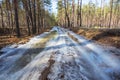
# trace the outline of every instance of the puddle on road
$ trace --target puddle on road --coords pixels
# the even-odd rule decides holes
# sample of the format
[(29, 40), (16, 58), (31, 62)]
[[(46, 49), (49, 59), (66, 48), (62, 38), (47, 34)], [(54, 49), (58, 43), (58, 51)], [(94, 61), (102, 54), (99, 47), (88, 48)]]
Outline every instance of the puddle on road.
[[(54, 38), (57, 34), (57, 32), (56, 31), (52, 31), (52, 32), (46, 35), (45, 37), (41, 38), (39, 38), (41, 39), (37, 41), (32, 44), (31, 43), (32, 47), (26, 50), (22, 55), (22, 56), (17, 59), (14, 63), (14, 65), (11, 64), (11, 67), (8, 68), (11, 68), (9, 72), (8, 70), (8, 74), (14, 73), (14, 72), (18, 71), (24, 67), (30, 62), (34, 59), (34, 57), (38, 55), (42, 50), (43, 52), (45, 45), (46, 47), (46, 43), (51, 39)], [(18, 55), (20, 54), (17, 54), (15, 51), (15, 55)], [(7, 64), (4, 66), (9, 66)], [(20, 50), (22, 50), (21, 48)], [(11, 54), (10, 56), (12, 56)], [(4, 64), (4, 61), (3, 62)]]
[(50, 39), (54, 38), (57, 34), (57, 32), (56, 31), (52, 31), (52, 32), (41, 39), (33, 44), (34, 49), (35, 48), (39, 48), (38, 47), (44, 48), (46, 44)]

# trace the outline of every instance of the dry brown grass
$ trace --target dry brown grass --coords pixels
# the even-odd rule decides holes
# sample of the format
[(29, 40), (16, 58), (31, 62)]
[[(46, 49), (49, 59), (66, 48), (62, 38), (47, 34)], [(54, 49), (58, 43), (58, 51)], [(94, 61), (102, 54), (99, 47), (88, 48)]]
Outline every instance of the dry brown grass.
[(117, 47), (118, 48), (120, 48), (120, 29), (82, 29), (76, 28), (78, 29), (72, 29), (74, 32), (80, 35), (84, 36), (88, 39), (93, 40), (101, 44), (104, 44)]
[(12, 36), (13, 37), (5, 36), (0, 36), (0, 48), (4, 47), (4, 46), (16, 43), (18, 43), (22, 44), (28, 42), (26, 41), (30, 41), (28, 40), (33, 36), (28, 36), (19, 38)]
[[(8, 30), (7, 33), (4, 33), (0, 32), (0, 50), (3, 46), (4, 47), (8, 45), (15, 44), (13, 43), (18, 43), (23, 44), (29, 41), (29, 39), (33, 37), (34, 36), (36, 35), (33, 35), (29, 36), (28, 37), (27, 33), (23, 33), (21, 37), (19, 38), (17, 38), (14, 34), (13, 36), (9, 35), (9, 34)], [(41, 34), (46, 31), (49, 31), (51, 29), (47, 29), (45, 30), (41, 31), (38, 33)], [(0, 31), (1, 31), (1, 30), (0, 29)], [(3, 31), (3, 30), (2, 29), (2, 31)], [(37, 33), (36, 36), (37, 34), (38, 35)]]

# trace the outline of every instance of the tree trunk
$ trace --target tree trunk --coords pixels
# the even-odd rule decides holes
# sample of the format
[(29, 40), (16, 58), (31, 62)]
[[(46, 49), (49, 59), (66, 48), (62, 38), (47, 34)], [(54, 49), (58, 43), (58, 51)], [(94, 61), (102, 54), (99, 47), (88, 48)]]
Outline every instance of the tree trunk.
[(65, 9), (65, 13), (67, 20), (67, 27), (70, 27), (70, 21), (69, 16), (67, 11), (68, 9), (67, 4), (68, 6), (68, 1), (64, 0)]
[(0, 4), (1, 11), (1, 15), (2, 23), (2, 28), (6, 27), (4, 25), (3, 13), (2, 4)]
[(18, 11), (18, 4), (17, 0), (14, 0), (14, 7), (15, 17), (16, 29), (17, 30), (16, 32), (18, 39), (20, 36), (20, 31), (19, 24)]
[(82, 25), (82, 0), (81, 0), (80, 5), (80, 28)]
[(38, 34), (40, 32), (41, 22), (41, 7), (40, 9), (41, 5), (40, 0), (37, 0), (37, 5), (38, 17)]
[(31, 21), (32, 29), (32, 34), (36, 34), (34, 32), (34, 27), (32, 14), (31, 4), (31, 0), (28, 0), (29, 10), (29, 16)]
[(33, 34), (37, 33), (36, 32), (36, 8), (35, 4), (36, 6), (36, 2), (37, 1), (33, 0), (33, 6), (34, 14), (33, 12), (34, 19), (34, 23)]
[(29, 21), (30, 23), (29, 16), (29, 12), (27, 3), (29, 3), (27, 1), (23, 0), (22, 0), (23, 4), (23, 6), (25, 9), (26, 20), (28, 32), (29, 37), (31, 33), (30, 30), (30, 25)]
[(80, 0), (78, 0), (77, 9), (77, 27), (79, 24), (79, 8), (80, 8), (79, 4)]
[(10, 15), (11, 25), (12, 30), (11, 28), (12, 32), (11, 30), (11, 36), (14, 30), (13, 29), (13, 21), (12, 10), (12, 6), (9, 0), (8, 2), (10, 11)]
[(113, 0), (111, 0), (110, 5), (111, 8), (110, 15), (109, 27), (110, 29), (111, 25), (112, 14), (113, 10), (112, 12), (113, 8)]
[(74, 18), (75, 20), (75, 13), (74, 15), (75, 11), (75, 4), (74, 0), (72, 0), (72, 23), (71, 27), (75, 27), (75, 23)]
[[(9, 0), (4, 1), (6, 2), (7, 15), (7, 19), (8, 21), (7, 26), (9, 26), (9, 31), (11, 34), (11, 29), (10, 18), (9, 10), (10, 11), (9, 7), (10, 9)], [(10, 37), (11, 37), (11, 36), (10, 35)]]

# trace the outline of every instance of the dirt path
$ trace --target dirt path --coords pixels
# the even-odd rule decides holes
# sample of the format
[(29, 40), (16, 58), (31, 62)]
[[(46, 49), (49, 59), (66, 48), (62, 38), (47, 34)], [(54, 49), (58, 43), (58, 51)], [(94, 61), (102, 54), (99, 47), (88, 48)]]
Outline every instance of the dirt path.
[[(49, 80), (119, 80), (120, 78), (120, 69), (119, 65), (120, 61), (120, 50), (117, 49), (112, 47), (108, 47), (108, 48), (97, 44), (90, 40), (86, 40), (86, 39), (66, 29), (58, 27), (54, 27), (51, 31), (46, 33), (46, 32), (39, 36), (37, 36), (33, 38), (27, 43), (23, 45), (19, 45), (15, 48), (11, 46), (9, 48), (5, 48), (2, 50), (4, 54), (0, 56), (0, 80)], [(9, 49), (9, 51), (5, 51)]]

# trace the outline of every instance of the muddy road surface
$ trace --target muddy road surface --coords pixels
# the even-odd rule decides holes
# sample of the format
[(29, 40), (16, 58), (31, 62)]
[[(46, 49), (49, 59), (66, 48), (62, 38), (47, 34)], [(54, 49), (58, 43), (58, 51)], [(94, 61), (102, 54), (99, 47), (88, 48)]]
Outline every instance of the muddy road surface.
[(47, 32), (45, 32), (42, 34), (34, 37), (30, 39), (30, 41), (24, 44), (16, 44), (9, 46), (6, 47), (0, 50), (0, 80), (120, 80), (120, 50), (113, 47), (105, 46), (100, 45), (90, 40), (87, 40), (83, 37), (76, 34), (69, 30), (62, 28), (58, 27), (54, 27), (51, 31)]

